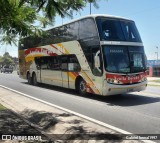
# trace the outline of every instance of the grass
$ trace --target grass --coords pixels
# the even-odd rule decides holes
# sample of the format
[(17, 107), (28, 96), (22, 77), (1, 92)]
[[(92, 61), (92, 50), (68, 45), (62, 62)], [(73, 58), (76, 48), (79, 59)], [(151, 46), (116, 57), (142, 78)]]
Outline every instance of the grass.
[(0, 103), (0, 110), (2, 110), (7, 109), (2, 105)]
[(160, 80), (153, 80), (150, 82), (155, 82), (160, 83)]
[(160, 89), (160, 85), (148, 84), (148, 86), (152, 86), (159, 87)]

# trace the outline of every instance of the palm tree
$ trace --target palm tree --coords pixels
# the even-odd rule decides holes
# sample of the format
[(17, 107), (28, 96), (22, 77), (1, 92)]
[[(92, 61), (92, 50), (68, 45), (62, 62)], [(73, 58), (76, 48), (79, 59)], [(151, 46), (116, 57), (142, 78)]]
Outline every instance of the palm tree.
[(25, 3), (29, 3), (36, 8), (37, 8), (38, 13), (40, 11), (44, 12), (45, 16), (46, 17), (50, 19), (51, 20), (53, 20), (56, 15), (57, 14), (61, 16), (62, 17), (68, 16), (72, 16), (72, 10), (78, 11), (79, 10), (83, 8), (84, 7), (85, 7), (86, 2), (82, 0), (62, 0), (64, 1), (60, 0), (21, 0), (20, 6), (24, 4)]
[(21, 36), (24, 37), (30, 35), (36, 34), (37, 35), (41, 35), (42, 32), (41, 27), (35, 26), (34, 27), (34, 22), (36, 21), (40, 22), (40, 26), (45, 26), (45, 25), (53, 23), (55, 16), (60, 15), (62, 18), (66, 16), (72, 16), (72, 12), (74, 11), (78, 11), (85, 7), (88, 2), (90, 3), (90, 15), (91, 13), (91, 6), (92, 2), (93, 4), (98, 9), (97, 0), (1, 0), (0, 9), (0, 34), (1, 34), (5, 35), (1, 38), (0, 37), (0, 42), (5, 41), (6, 43), (6, 41), (10, 44), (15, 42), (16, 41), (15, 37)]

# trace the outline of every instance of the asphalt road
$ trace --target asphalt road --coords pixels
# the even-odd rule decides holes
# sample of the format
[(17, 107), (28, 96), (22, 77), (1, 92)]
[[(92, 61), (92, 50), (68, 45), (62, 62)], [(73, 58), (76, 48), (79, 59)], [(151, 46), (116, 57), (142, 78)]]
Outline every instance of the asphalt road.
[(49, 86), (45, 85), (41, 85), (38, 87), (32, 86), (27, 84), (26, 80), (21, 79), (15, 74), (4, 74), (0, 73), (0, 85), (2, 85), (24, 93), (29, 95), (40, 99), (68, 109), (79, 113), (95, 119), (111, 125), (132, 133), (137, 134), (160, 134), (160, 87), (154, 87), (148, 86), (147, 90), (143, 92), (132, 93), (119, 96), (104, 97), (92, 95), (88, 95), (85, 97), (80, 96), (73, 90), (69, 90), (57, 87)]

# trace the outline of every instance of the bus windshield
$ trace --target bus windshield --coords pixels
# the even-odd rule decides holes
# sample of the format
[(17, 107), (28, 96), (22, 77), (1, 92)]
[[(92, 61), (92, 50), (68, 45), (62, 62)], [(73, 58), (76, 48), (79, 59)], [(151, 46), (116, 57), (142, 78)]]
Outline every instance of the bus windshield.
[(108, 41), (120, 41), (137, 42), (141, 42), (141, 39), (138, 31), (134, 22), (134, 21), (125, 20), (121, 19), (115, 19), (113, 18), (111, 19), (103, 17), (98, 17), (96, 20), (97, 22), (99, 34), (100, 36), (100, 40), (103, 41), (107, 40)]
[(145, 69), (146, 71), (146, 65), (145, 56), (144, 52), (143, 47), (135, 47), (129, 46), (131, 47), (123, 46), (103, 46), (104, 59), (104, 63), (106, 71), (116, 73), (129, 73), (144, 72)]

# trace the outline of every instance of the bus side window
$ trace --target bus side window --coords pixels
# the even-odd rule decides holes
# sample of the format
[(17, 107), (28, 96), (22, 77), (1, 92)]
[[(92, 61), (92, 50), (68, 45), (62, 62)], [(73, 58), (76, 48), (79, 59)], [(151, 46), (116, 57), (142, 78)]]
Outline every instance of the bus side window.
[(42, 57), (41, 60), (41, 69), (43, 70), (44, 69), (48, 69), (48, 62), (47, 57)]
[(90, 18), (86, 18), (86, 19), (79, 21), (79, 39), (83, 39), (97, 37), (98, 35), (97, 36), (96, 26), (94, 20)]
[(64, 71), (68, 71), (68, 56), (61, 56), (61, 70)]
[(58, 61), (58, 56), (54, 56), (56, 57), (50, 57), (48, 62), (48, 66), (50, 70), (59, 70), (60, 68), (59, 59)]
[(77, 55), (70, 55), (69, 57), (68, 70), (71, 71), (79, 72), (81, 68), (80, 69), (80, 65), (76, 56)]
[(35, 57), (35, 63), (38, 70), (40, 69), (41, 61), (40, 62), (41, 58), (39, 57)]

